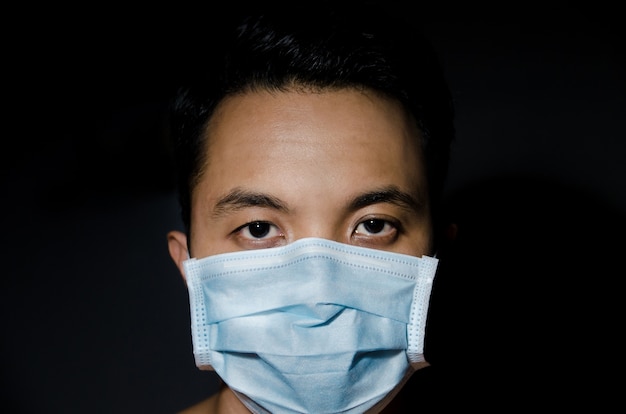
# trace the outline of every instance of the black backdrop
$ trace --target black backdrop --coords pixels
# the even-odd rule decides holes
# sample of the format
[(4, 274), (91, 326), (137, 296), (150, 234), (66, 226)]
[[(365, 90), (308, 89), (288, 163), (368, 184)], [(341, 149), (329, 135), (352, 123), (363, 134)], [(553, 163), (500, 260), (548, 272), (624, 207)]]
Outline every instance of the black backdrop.
[[(448, 194), (451, 215), (459, 225), (458, 240), (445, 255), (433, 294), (426, 351), (434, 367), (440, 367), (436, 403), (456, 400), (479, 407), (493, 404), (561, 407), (604, 404), (622, 391), (610, 378), (620, 374), (619, 340), (623, 317), (619, 285), (625, 274), (621, 263), (626, 225), (625, 163), (626, 65), (623, 28), (616, 8), (556, 1), (550, 5), (490, 6), (425, 6), (416, 13), (441, 56), (456, 103), (458, 139), (454, 151)], [(0, 390), (6, 412), (113, 413), (174, 413), (213, 392), (216, 378), (195, 368), (191, 351), (186, 289), (167, 253), (165, 232), (180, 227), (164, 116), (168, 99), (185, 71), (177, 62), (199, 52), (195, 38), (182, 42), (191, 31), (180, 15), (164, 10), (98, 9), (92, 11), (67, 9), (8, 10), (4, 52), (5, 128), (2, 153), (2, 324)]]

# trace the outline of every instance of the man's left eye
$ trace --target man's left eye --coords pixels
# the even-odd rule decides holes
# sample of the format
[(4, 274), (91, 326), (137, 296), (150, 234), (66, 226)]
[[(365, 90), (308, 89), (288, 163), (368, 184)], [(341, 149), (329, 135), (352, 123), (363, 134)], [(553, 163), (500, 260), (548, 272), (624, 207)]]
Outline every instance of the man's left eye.
[(355, 230), (355, 233), (363, 235), (379, 235), (388, 233), (395, 230), (395, 226), (386, 220), (376, 219), (369, 219), (360, 223)]

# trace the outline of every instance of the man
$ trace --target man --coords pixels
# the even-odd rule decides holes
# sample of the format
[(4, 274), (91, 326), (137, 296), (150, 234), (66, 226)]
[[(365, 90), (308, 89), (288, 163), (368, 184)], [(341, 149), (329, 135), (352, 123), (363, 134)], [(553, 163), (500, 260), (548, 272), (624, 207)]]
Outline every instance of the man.
[(225, 30), (205, 72), (190, 86), (182, 89), (173, 107), (172, 126), (178, 159), (182, 216), (186, 231), (168, 233), (169, 252), (189, 287), (194, 351), (199, 369), (214, 369), (224, 382), (218, 393), (184, 412), (333, 413), (398, 412), (398, 394), (414, 372), (429, 364), (423, 356), (424, 329), (442, 225), (439, 209), (453, 133), (450, 98), (435, 57), (425, 41), (393, 12), (375, 3), (361, 2), (358, 7), (319, 5), (305, 14), (271, 9), (232, 21), (233, 31)]

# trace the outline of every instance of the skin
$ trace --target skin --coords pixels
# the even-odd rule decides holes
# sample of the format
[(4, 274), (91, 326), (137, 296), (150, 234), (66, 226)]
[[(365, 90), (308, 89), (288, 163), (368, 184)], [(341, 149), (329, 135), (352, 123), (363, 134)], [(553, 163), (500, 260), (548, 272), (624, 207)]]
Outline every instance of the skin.
[[(207, 131), (207, 161), (200, 179), (192, 194), (190, 246), (184, 233), (177, 231), (168, 232), (169, 253), (184, 277), (182, 264), (189, 256), (199, 258), (226, 252), (282, 246), (304, 237), (319, 237), (356, 245), (418, 256), (432, 254), (432, 228), (427, 196), (427, 186), (416, 125), (399, 104), (371, 92), (348, 89), (316, 92), (295, 90), (278, 92), (256, 91), (230, 97), (222, 102), (210, 121)], [(249, 413), (227, 386), (222, 386), (219, 392), (183, 413)]]

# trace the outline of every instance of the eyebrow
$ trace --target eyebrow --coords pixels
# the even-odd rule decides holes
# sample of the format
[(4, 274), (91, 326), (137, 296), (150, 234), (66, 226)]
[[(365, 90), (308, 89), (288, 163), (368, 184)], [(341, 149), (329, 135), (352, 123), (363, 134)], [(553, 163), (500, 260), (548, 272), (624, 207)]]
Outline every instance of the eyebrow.
[[(229, 212), (236, 211), (246, 208), (253, 207), (269, 208), (285, 212), (289, 211), (288, 206), (278, 198), (268, 194), (251, 191), (240, 188), (235, 188), (224, 196), (220, 198), (213, 209), (212, 216), (215, 218), (225, 215)], [(424, 208), (423, 196), (419, 201), (409, 193), (402, 191), (397, 187), (392, 185), (360, 194), (354, 198), (349, 204), (349, 210), (354, 211), (372, 205), (380, 203), (387, 203), (394, 204), (402, 208), (414, 211), (420, 211)]]
[(370, 205), (381, 203), (387, 203), (394, 204), (400, 207), (414, 211), (421, 211), (425, 206), (425, 198), (421, 197), (417, 199), (407, 192), (401, 190), (397, 187), (392, 185), (361, 194), (360, 194), (351, 201), (349, 208), (354, 211)]
[(218, 201), (213, 209), (212, 216), (216, 218), (225, 214), (228, 212), (235, 211), (250, 207), (260, 207), (269, 208), (285, 212), (289, 211), (287, 205), (279, 199), (273, 196), (263, 193), (255, 192), (239, 188), (235, 188), (227, 194), (218, 200)]

